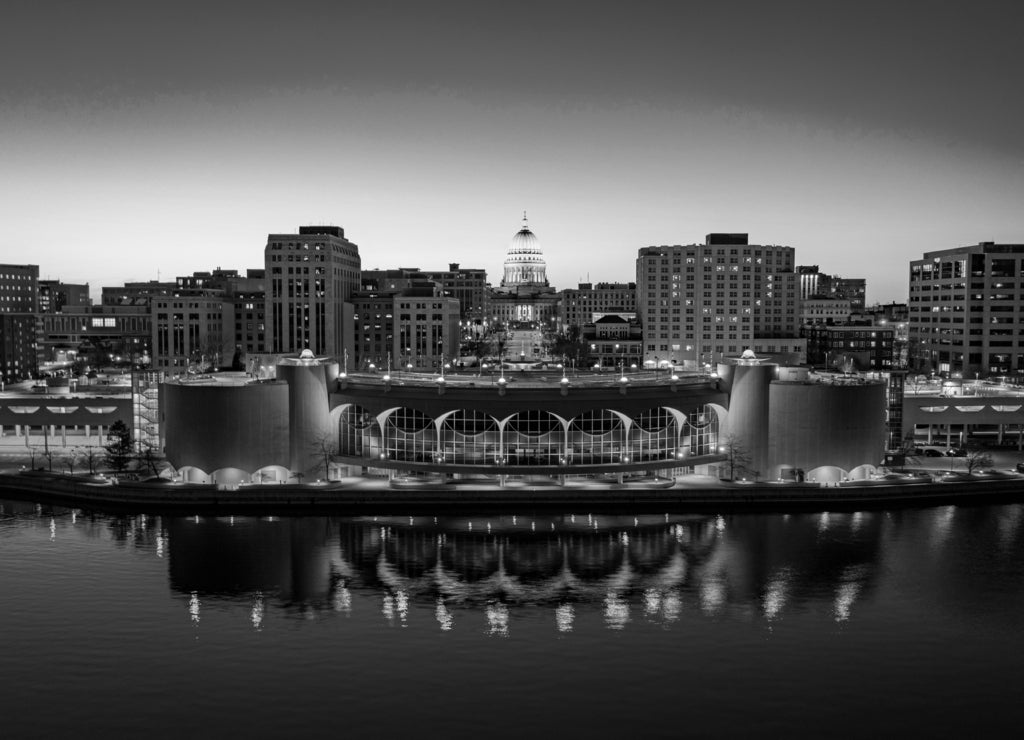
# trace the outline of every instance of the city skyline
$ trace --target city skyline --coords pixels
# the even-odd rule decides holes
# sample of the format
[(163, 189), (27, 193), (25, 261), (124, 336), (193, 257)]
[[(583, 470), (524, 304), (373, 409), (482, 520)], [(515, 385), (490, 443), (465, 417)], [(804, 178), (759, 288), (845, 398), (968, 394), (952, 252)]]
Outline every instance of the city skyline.
[(15, 3), (0, 36), (4, 182), (0, 195), (10, 210), (0, 242), (6, 261), (40, 264), (40, 276), (99, 286), (187, 275), (197, 270), (257, 268), (267, 234), (313, 223), (338, 224), (358, 246), (366, 269), (406, 266), (440, 270), (449, 262), (486, 269), (493, 285), (524, 208), (544, 250), (551, 285), (634, 280), (637, 251), (646, 246), (699, 243), (711, 232), (747, 232), (752, 243), (793, 246), (798, 264), (819, 264), (827, 273), (868, 279), (868, 302), (906, 301), (909, 263), (925, 252), (987, 242), (1024, 242), (1019, 204), (1024, 188), (1024, 146), (1015, 132), (1022, 69), (1013, 59), (1016, 6), (1001, 2), (944, 5), (860, 3), (855, 7), (801, 3), (721, 3), (712, 8), (686, 4), (522, 3), (513, 12), (494, 3), (380, 4), (371, 8), (313, 1), (283, 8), (264, 3), (148, 7), (110, 1), (84, 9), (69, 3)]

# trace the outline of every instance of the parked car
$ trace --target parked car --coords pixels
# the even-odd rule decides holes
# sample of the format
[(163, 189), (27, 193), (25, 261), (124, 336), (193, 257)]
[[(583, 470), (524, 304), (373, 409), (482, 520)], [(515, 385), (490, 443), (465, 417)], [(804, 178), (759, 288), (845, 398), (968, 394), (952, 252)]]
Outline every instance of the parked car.
[(966, 450), (962, 448), (951, 448), (946, 451), (946, 456), (955, 457), (966, 457)]
[(926, 448), (923, 452), (924, 457), (942, 457), (943, 455), (941, 451), (931, 448)]

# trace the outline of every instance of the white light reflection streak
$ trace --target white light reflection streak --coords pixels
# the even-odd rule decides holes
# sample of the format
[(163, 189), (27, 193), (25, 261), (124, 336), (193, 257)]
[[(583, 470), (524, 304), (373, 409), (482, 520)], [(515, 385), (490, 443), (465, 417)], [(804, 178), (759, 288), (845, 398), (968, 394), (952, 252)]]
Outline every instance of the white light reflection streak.
[(51, 517), (49, 525), (49, 537), (50, 541), (55, 541), (56, 529), (55, 519)]
[(608, 629), (619, 630), (623, 629), (630, 619), (629, 604), (616, 593), (611, 591), (606, 594), (604, 615), (606, 625)]
[(503, 637), (507, 637), (509, 633), (509, 612), (508, 607), (504, 604), (499, 602), (487, 603), (485, 612), (489, 627), (488, 634)]
[(768, 582), (762, 602), (762, 607), (766, 618), (771, 621), (777, 618), (781, 613), (786, 604), (791, 576), (789, 570), (784, 568), (777, 572)]
[(196, 591), (192, 591), (189, 602), (188, 609), (191, 621), (195, 624), (198, 624), (200, 620), (200, 612), (201, 604)]
[(712, 614), (718, 611), (725, 602), (726, 598), (725, 587), (724, 583), (717, 577), (710, 577), (702, 582), (700, 589), (700, 599), (702, 608), (707, 614)]
[(567, 633), (573, 630), (575, 615), (573, 604), (564, 603), (555, 608), (555, 618), (558, 631), (562, 633)]
[(939, 549), (944, 546), (951, 533), (954, 515), (956, 510), (955, 506), (950, 505), (937, 510), (934, 512), (932, 525), (931, 540), (930, 544), (932, 549)]
[(645, 616), (649, 618), (656, 616), (661, 609), (661, 595), (656, 589), (650, 588), (645, 590), (644, 595), (644, 606)]
[(340, 581), (334, 593), (333, 606), (334, 611), (348, 615), (351, 613), (352, 605), (352, 597), (350, 592), (344, 583)]
[(451, 631), (454, 625), (454, 617), (447, 608), (442, 597), (438, 596), (436, 601), (435, 616), (439, 624), (442, 631)]
[(409, 601), (407, 592), (404, 590), (400, 590), (396, 593), (395, 600), (395, 607), (402, 627), (405, 627), (407, 618)]
[(862, 588), (860, 580), (864, 575), (864, 566), (847, 566), (843, 571), (840, 584), (837, 590), (834, 606), (835, 622), (846, 622), (850, 617), (852, 608)]
[(662, 602), (662, 614), (665, 621), (671, 623), (679, 620), (682, 608), (682, 601), (677, 589), (672, 589), (662, 595), (661, 604)]
[(265, 608), (264, 598), (262, 592), (258, 592), (254, 595), (250, 613), (250, 620), (253, 628), (258, 631), (261, 631)]

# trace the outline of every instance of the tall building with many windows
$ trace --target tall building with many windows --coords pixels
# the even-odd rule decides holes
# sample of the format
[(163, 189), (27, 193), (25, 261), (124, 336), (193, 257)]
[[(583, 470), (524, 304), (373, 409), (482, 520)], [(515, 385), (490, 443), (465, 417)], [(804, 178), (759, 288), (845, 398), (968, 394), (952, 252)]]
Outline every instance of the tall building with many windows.
[(568, 288), (561, 291), (561, 322), (564, 327), (574, 326), (581, 327), (593, 323), (606, 314), (634, 316), (636, 312), (636, 283), (616, 283), (600, 282), (595, 284), (591, 283), (579, 283), (577, 288), (573, 289)]
[(794, 248), (786, 246), (751, 245), (746, 234), (708, 234), (705, 243), (640, 248), (636, 265), (637, 309), (643, 327), (645, 363), (682, 365), (707, 368), (727, 356), (737, 356), (747, 348), (759, 353), (788, 356), (792, 361), (803, 361), (805, 343), (799, 336), (799, 301), (797, 276), (794, 270)]
[(911, 261), (909, 280), (909, 363), (917, 369), (969, 376), (1012, 375), (1024, 377), (1024, 261), (1024, 244), (997, 244), (992, 241), (979, 244), (925, 253), (921, 259)]
[(31, 378), (38, 369), (37, 344), (37, 325), (39, 310), (38, 265), (0, 264), (0, 379), (6, 382)]
[(265, 250), (266, 298), (266, 339), (268, 351), (275, 353), (293, 353), (308, 349), (317, 355), (340, 357), (345, 350), (353, 352), (351, 296), (360, 288), (361, 263), (357, 245), (346, 239), (342, 228), (335, 226), (301, 226), (296, 234), (269, 234)]

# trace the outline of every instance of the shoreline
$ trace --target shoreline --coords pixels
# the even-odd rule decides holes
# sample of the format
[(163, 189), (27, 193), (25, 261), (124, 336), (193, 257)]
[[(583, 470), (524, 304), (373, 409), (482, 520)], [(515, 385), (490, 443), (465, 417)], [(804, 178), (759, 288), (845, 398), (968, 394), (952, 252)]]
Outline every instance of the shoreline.
[(353, 478), (322, 484), (253, 485), (230, 489), (210, 484), (181, 484), (138, 481), (100, 482), (96, 477), (32, 471), (0, 474), (0, 498), (54, 505), (138, 513), (276, 513), (303, 514), (327, 512), (364, 513), (398, 509), (404, 512), (451, 510), (469, 511), (516, 507), (547, 509), (588, 507), (592, 511), (743, 511), (846, 510), (979, 504), (1024, 501), (1024, 476), (981, 476), (950, 481), (850, 484), (827, 487), (805, 483), (741, 483), (664, 480), (660, 487), (611, 482), (594, 485), (565, 486), (523, 483), (503, 486), (474, 482), (415, 487), (393, 487), (388, 480)]

